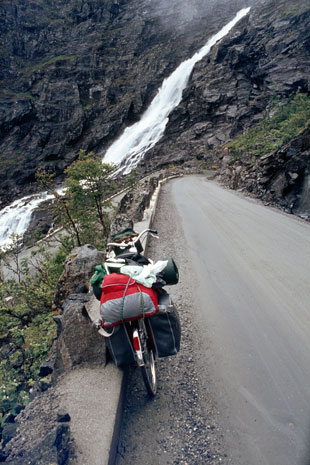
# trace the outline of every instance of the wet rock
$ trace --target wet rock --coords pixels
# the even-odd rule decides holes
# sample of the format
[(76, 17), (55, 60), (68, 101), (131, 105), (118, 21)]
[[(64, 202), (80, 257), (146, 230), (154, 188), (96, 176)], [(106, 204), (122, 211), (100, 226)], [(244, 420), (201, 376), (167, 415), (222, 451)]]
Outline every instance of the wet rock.
[(24, 233), (23, 240), (24, 244), (28, 245), (32, 244), (39, 239), (46, 235), (51, 229), (53, 225), (54, 220), (54, 216), (48, 208), (49, 202), (43, 202), (38, 209), (34, 210), (34, 211), (31, 217), (30, 223), (25, 234)]

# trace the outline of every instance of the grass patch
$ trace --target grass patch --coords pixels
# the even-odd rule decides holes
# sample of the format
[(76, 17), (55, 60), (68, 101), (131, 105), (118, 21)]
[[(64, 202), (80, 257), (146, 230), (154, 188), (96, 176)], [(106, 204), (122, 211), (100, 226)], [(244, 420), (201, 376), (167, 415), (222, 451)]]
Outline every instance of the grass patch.
[(16, 98), (21, 99), (33, 99), (33, 97), (30, 92), (25, 92), (27, 93), (18, 93), (16, 94)]
[(294, 2), (285, 10), (285, 14), (288, 16), (293, 16), (301, 14), (310, 9), (310, 3), (301, 6), (298, 2)]
[(52, 58), (44, 62), (39, 63), (34, 66), (31, 70), (32, 72), (36, 71), (40, 69), (48, 66), (59, 61), (72, 60), (76, 58), (76, 55), (72, 55), (68, 56), (64, 55), (60, 55)]
[(310, 96), (298, 93), (287, 100), (281, 100), (275, 101), (272, 105), (272, 116), (266, 116), (260, 121), (256, 127), (246, 130), (243, 134), (224, 146), (229, 148), (237, 160), (241, 154), (248, 153), (260, 157), (280, 148), (283, 145), (287, 143), (299, 134), (310, 123)]
[(11, 99), (32, 99), (34, 98), (31, 94), (30, 92), (20, 93), (15, 92), (12, 90), (5, 88), (1, 89), (0, 90), (0, 97), (7, 97)]

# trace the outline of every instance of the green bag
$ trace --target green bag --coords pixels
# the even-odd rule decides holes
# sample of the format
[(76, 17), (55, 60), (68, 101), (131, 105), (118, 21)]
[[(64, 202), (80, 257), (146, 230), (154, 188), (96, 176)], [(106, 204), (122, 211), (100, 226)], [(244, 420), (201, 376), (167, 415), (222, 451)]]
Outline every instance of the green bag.
[(178, 283), (179, 279), (179, 274), (177, 266), (173, 259), (170, 257), (162, 259), (167, 260), (167, 264), (163, 271), (161, 273), (163, 279), (166, 283), (168, 285), (173, 285)]
[(99, 300), (101, 299), (102, 287), (102, 283), (105, 275), (109, 273), (120, 273), (120, 268), (126, 264), (125, 260), (115, 258), (117, 259), (109, 259), (103, 263), (94, 267), (95, 272), (93, 276), (91, 277), (90, 281), (95, 297)]
[(95, 272), (93, 276), (91, 277), (90, 281), (95, 297), (99, 300), (101, 299), (102, 287), (102, 282), (104, 278), (104, 277), (107, 273), (104, 264), (100, 264), (95, 266)]

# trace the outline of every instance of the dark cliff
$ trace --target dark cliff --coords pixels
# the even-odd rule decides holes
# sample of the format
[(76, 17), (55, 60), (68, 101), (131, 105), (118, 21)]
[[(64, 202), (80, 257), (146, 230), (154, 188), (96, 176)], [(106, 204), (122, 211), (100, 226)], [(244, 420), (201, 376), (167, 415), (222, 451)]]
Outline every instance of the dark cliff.
[[(19, 197), (35, 190), (34, 177), (37, 167), (56, 171), (58, 178), (62, 179), (63, 171), (76, 157), (80, 149), (93, 150), (100, 156), (126, 126), (137, 121), (152, 99), (162, 81), (183, 61), (199, 49), (211, 35), (230, 20), (238, 9), (255, 2), (240, 0), (228, 1), (198, 0), (186, 1), (112, 0), (30, 0), (4, 0), (0, 6), (0, 35), (3, 45), (0, 57), (0, 207)], [(260, 0), (253, 6), (249, 15), (239, 22), (232, 32), (195, 67), (181, 103), (172, 113), (163, 138), (146, 156), (140, 166), (141, 172), (149, 172), (172, 163), (189, 165), (194, 159), (222, 168), (221, 179), (235, 188), (248, 190), (263, 199), (294, 212), (300, 212), (299, 199), (304, 199), (303, 191), (308, 185), (310, 169), (308, 138), (304, 136), (291, 147), (302, 147), (302, 156), (298, 149), (283, 162), (283, 155), (273, 157), (266, 176), (266, 162), (244, 156), (233, 166), (224, 155), (222, 146), (261, 121), (270, 108), (270, 101), (275, 96), (284, 99), (298, 92), (310, 95), (310, 8), (308, 0), (292, 1)], [(276, 184), (277, 195), (269, 195), (278, 176), (284, 179)]]
[[(310, 89), (310, 6), (307, 0), (296, 2), (282, 0), (276, 2), (271, 0), (258, 4), (252, 8), (250, 14), (237, 24), (234, 30), (206, 57), (196, 65), (181, 103), (170, 116), (164, 137), (156, 147), (148, 153), (143, 166), (148, 170), (171, 163), (186, 164), (194, 158), (205, 160), (207, 164), (221, 166), (223, 158), (223, 146), (247, 129), (256, 125), (271, 110), (270, 101), (275, 95), (280, 101), (299, 92), (309, 96)], [(269, 158), (268, 176), (266, 178), (266, 169), (267, 161), (254, 160), (245, 154), (238, 162), (237, 177), (233, 166), (223, 166), (222, 179), (232, 187), (245, 189), (267, 201), (294, 211), (299, 212), (299, 198), (303, 198), (303, 190), (308, 184), (310, 170), (309, 139), (303, 132), (298, 141), (293, 142), (289, 151), (283, 148), (281, 156), (276, 154)], [(279, 176), (286, 179), (277, 183), (282, 186), (274, 191), (274, 182)], [(284, 152), (289, 154), (285, 159)], [(307, 209), (310, 215), (310, 204)], [(289, 173), (295, 173), (292, 178)]]
[(117, 0), (2, 0), (0, 7), (0, 36), (2, 45), (0, 55), (0, 189), (2, 206), (34, 189), (35, 172), (37, 168), (52, 169), (61, 177), (63, 171), (76, 157), (80, 148), (102, 153), (125, 126), (137, 120), (150, 101), (163, 79), (183, 60), (194, 52), (241, 7), (248, 3), (243, 0), (224, 1), (204, 0), (181, 1)]
[(296, 91), (310, 92), (310, 56), (309, 52), (310, 38), (310, 6), (307, 0), (296, 3), (295, 9), (290, 1), (284, 0), (278, 2), (269, 1), (252, 9), (249, 15), (239, 22), (232, 33), (222, 41), (218, 48), (214, 49), (212, 54), (204, 58), (195, 68), (181, 103), (170, 116), (170, 120), (164, 138), (149, 157), (154, 166), (158, 155), (159, 163), (163, 163), (163, 152), (168, 153), (167, 161), (181, 161), (191, 156), (198, 156), (223, 144), (254, 124), (262, 118), (271, 97), (275, 93), (281, 96), (287, 96)]

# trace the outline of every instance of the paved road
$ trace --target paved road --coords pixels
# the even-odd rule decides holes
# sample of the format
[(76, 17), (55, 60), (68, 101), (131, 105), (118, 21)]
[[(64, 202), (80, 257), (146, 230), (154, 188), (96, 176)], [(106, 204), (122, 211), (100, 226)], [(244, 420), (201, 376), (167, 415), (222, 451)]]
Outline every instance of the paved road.
[[(167, 289), (170, 293), (179, 311), (182, 327), (181, 352), (176, 356), (157, 360), (158, 392), (154, 400), (148, 398), (138, 369), (130, 369), (122, 426), (117, 465), (206, 465), (217, 465), (224, 462), (226, 449), (222, 447), (221, 431), (217, 423), (217, 407), (208, 388), (203, 385), (198, 366), (199, 342), (197, 338), (197, 327), (194, 320), (196, 305), (193, 304), (196, 279), (188, 271), (192, 266), (184, 246), (184, 236), (176, 208), (171, 199), (171, 188), (173, 184), (170, 182), (164, 185), (159, 200), (154, 226), (159, 232), (161, 240), (151, 239), (147, 255), (156, 260), (171, 256), (176, 260), (180, 273), (180, 283)], [(204, 365), (204, 376), (208, 368)]]
[[(155, 221), (162, 240), (149, 250), (160, 258), (167, 252), (176, 258), (181, 272), (181, 283), (170, 290), (183, 318), (183, 345), (179, 358), (161, 361), (159, 366), (160, 388), (159, 396), (153, 404), (146, 404), (134, 377), (130, 383), (120, 450), (119, 463), (128, 465), (133, 463), (202, 465), (223, 463), (233, 465), (310, 465), (310, 225), (294, 217), (263, 206), (236, 193), (224, 189), (202, 177), (186, 177), (170, 182), (164, 187)], [(190, 409), (191, 397), (195, 408)]]
[[(239, 465), (296, 465), (310, 463), (310, 224), (257, 204), (202, 178), (177, 179), (172, 186), (172, 197), (182, 221), (182, 226), (191, 255), (193, 270), (200, 277), (197, 281), (198, 297), (197, 316), (201, 323), (200, 327), (205, 336), (201, 352), (202, 358), (207, 357), (213, 380), (213, 387), (221, 412), (221, 423), (226, 426), (225, 436), (235, 463)], [(205, 382), (210, 383), (209, 377)]]

